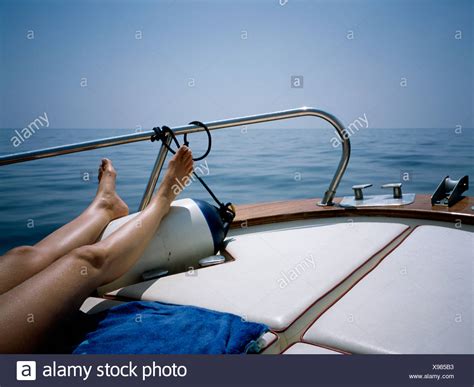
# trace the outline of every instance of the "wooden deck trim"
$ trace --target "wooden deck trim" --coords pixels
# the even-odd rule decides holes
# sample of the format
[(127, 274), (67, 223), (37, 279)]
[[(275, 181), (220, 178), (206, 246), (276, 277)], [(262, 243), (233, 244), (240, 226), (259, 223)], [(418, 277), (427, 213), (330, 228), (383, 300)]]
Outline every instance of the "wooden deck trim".
[[(407, 206), (393, 207), (388, 206), (383, 207), (344, 208), (335, 206), (327, 207), (320, 207), (316, 205), (319, 199), (310, 199), (241, 205), (236, 206), (236, 217), (231, 228), (244, 228), (250, 226), (288, 221), (321, 218), (367, 216), (378, 216), (404, 218), (412, 218), (466, 224), (474, 224), (474, 212), (472, 208), (474, 204), (474, 197), (465, 197), (460, 201), (450, 208), (439, 206), (431, 206), (430, 195), (417, 194), (415, 202)], [(339, 203), (341, 199), (336, 199), (335, 203)]]

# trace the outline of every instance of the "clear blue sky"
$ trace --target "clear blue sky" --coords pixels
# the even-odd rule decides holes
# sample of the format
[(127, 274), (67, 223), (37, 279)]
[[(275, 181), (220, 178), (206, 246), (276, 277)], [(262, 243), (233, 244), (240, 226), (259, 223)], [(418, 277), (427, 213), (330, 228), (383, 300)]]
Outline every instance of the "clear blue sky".
[[(0, 128), (21, 128), (46, 111), (52, 128), (132, 128), (139, 124), (146, 128), (159, 124), (178, 125), (194, 119), (207, 120), (265, 112), (307, 105), (330, 111), (347, 124), (365, 113), (370, 121), (369, 126), (394, 128), (473, 127), (473, 0), (344, 1), (309, 1), (285, 0), (143, 1), (48, 1), (0, 0)], [(303, 75), (304, 88), (290, 88), (291, 75)], [(407, 87), (400, 87), (401, 78), (407, 78)], [(34, 31), (34, 39), (27, 39), (29, 29)], [(87, 87), (81, 87), (81, 78), (87, 78)], [(461, 31), (462, 39), (455, 39), (456, 31)]]

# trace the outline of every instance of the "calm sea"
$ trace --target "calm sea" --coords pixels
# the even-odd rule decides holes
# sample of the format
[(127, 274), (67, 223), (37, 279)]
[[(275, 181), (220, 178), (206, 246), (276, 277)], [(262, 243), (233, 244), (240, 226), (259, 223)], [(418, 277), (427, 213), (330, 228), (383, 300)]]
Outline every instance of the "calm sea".
[[(118, 191), (133, 212), (139, 203), (158, 149), (157, 143), (143, 142), (121, 146), (0, 167), (0, 253), (20, 244), (33, 244), (58, 227), (78, 215), (88, 204), (95, 194), (97, 182), (97, 169), (101, 156), (112, 159), (118, 172)], [(299, 129), (234, 128), (213, 132), (213, 149), (202, 171), (210, 171), (205, 179), (223, 201), (239, 204), (302, 198), (321, 197), (328, 186), (340, 157), (340, 147), (334, 148), (331, 143), (333, 133), (329, 130)], [(446, 174), (456, 178), (466, 174), (474, 178), (474, 129), (465, 129), (458, 135), (454, 129), (369, 129), (360, 129), (351, 137), (352, 153), (350, 164), (338, 190), (338, 196), (351, 194), (352, 184), (373, 183), (370, 193), (381, 193), (380, 184), (404, 181), (404, 192), (431, 193)], [(91, 129), (74, 130), (42, 129), (15, 149), (10, 142), (13, 130), (1, 129), (0, 134), (0, 155), (129, 133), (131, 130)], [(195, 182), (182, 196), (212, 200), (199, 184)], [(196, 156), (204, 150), (205, 135), (197, 134), (191, 137), (191, 146)]]

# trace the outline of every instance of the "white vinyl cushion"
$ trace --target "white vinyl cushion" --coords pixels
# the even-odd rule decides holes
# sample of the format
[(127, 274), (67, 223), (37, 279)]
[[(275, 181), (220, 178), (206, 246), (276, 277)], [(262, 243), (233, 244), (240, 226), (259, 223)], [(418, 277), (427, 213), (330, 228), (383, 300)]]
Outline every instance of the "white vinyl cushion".
[(296, 355), (300, 354), (305, 355), (339, 355), (342, 353), (328, 349), (310, 344), (298, 342), (294, 344), (285, 350), (282, 354), (285, 355)]
[(235, 261), (194, 271), (194, 273), (182, 273), (130, 286), (111, 293), (130, 298), (198, 306), (214, 310), (236, 314), (250, 321), (265, 323), (274, 330), (283, 330), (316, 301), (338, 284), (406, 229), (406, 225), (389, 223), (370, 223), (345, 222), (336, 224), (297, 228), (248, 234), (233, 237), (225, 249), (234, 257)]
[(311, 343), (325, 345), (354, 353), (449, 354), (460, 354), (473, 353), (472, 316), (473, 309), (472, 286), (474, 237), (470, 232), (433, 226), (420, 226), (394, 251), (390, 254), (365, 278), (322, 315), (304, 335), (304, 340)]

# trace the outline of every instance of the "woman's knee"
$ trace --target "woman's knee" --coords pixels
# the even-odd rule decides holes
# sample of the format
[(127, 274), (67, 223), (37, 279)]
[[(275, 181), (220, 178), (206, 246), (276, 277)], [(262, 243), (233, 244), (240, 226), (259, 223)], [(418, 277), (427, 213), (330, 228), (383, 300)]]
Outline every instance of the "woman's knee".
[(12, 256), (31, 257), (35, 256), (39, 253), (37, 248), (32, 246), (20, 246), (12, 249), (8, 251), (5, 255), (6, 256)]
[(20, 246), (12, 249), (0, 258), (0, 261), (8, 265), (13, 265), (13, 267), (20, 266), (25, 273), (30, 273), (36, 271), (42, 267), (42, 263), (45, 258), (44, 254), (41, 250), (34, 246)]
[(73, 250), (70, 254), (76, 259), (81, 260), (88, 264), (94, 268), (99, 269), (103, 268), (107, 257), (106, 250), (102, 247), (95, 245), (85, 245), (87, 246), (82, 246)]
[(12, 249), (7, 252), (2, 258), (5, 259), (10, 259), (14, 260), (22, 265), (39, 263), (44, 257), (44, 255), (42, 251), (36, 247), (32, 246), (20, 246)]

